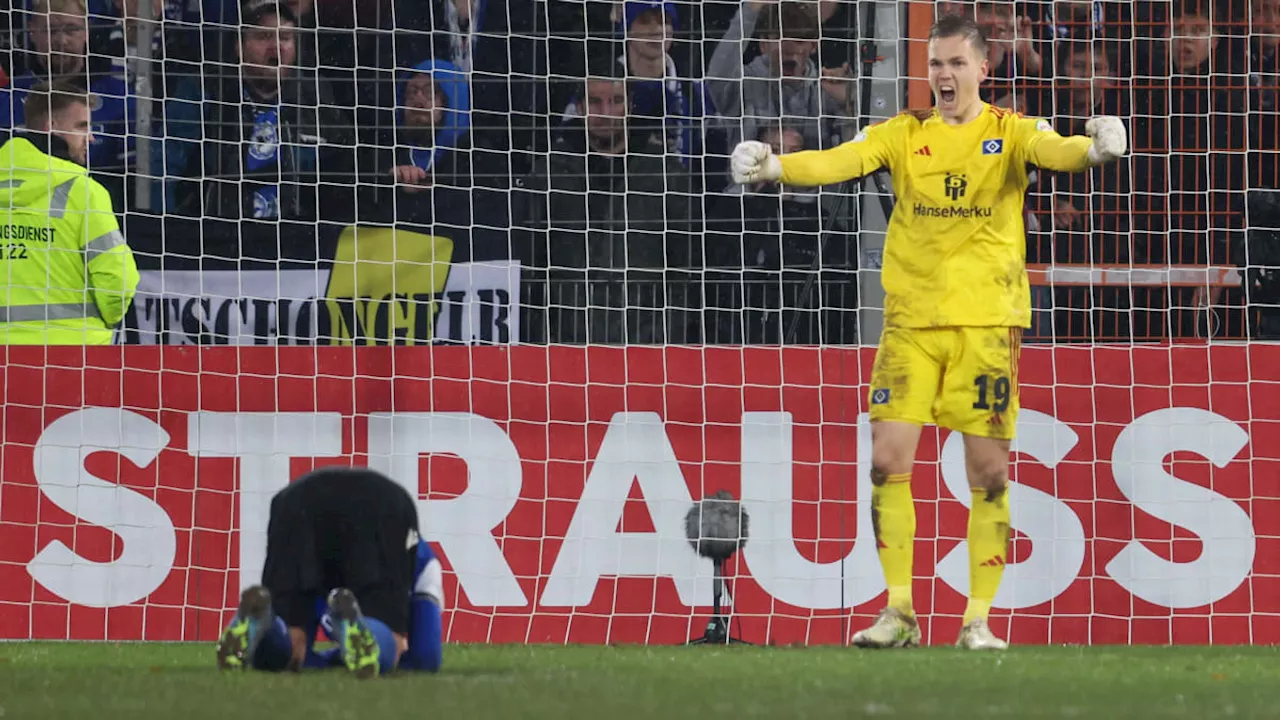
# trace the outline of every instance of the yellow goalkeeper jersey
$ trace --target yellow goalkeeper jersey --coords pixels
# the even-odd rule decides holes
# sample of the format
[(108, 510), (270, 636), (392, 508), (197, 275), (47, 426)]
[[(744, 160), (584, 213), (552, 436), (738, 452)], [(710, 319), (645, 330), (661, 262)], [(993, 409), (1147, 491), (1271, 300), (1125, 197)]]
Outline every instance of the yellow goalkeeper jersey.
[(947, 125), (936, 111), (910, 111), (867, 128), (851, 141), (824, 151), (806, 151), (780, 156), (783, 184), (824, 185), (860, 177), (884, 167), (891, 171), (897, 201), (889, 222), (882, 264), (886, 327), (1030, 326), (1030, 296), (1025, 265), (1026, 243), (1023, 215), (1028, 165), (1063, 171), (1086, 170), (1091, 139), (1081, 136), (1063, 138), (1043, 119), (1028, 118), (984, 103), (978, 118), (960, 126)]

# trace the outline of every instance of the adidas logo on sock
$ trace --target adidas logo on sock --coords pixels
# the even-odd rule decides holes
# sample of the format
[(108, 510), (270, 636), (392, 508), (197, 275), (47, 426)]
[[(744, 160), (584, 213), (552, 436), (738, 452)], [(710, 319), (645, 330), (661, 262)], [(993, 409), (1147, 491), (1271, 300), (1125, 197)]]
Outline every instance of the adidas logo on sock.
[(982, 562), (980, 566), (985, 567), (1001, 567), (1005, 565), (1005, 560), (1000, 555), (996, 555)]

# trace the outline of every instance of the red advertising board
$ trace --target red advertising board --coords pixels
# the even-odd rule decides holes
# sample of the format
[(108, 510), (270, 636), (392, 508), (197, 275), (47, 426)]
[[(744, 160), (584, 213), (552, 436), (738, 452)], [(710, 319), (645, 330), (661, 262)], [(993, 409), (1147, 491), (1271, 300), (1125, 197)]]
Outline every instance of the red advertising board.
[[(711, 603), (711, 563), (694, 555), (684, 535), (684, 517), (693, 501), (725, 488), (741, 499), (750, 517), (750, 538), (730, 563), (734, 634), (756, 643), (839, 644), (876, 614), (884, 591), (869, 523), (869, 430), (864, 416), (872, 349), (682, 348), (17, 348), (4, 351), (0, 453), (0, 638), (211, 640), (260, 566), (270, 494), (314, 465), (352, 462), (380, 468), (419, 493), (423, 528), (446, 563), (447, 639), (468, 642), (677, 643), (701, 634)], [(1280, 641), (1280, 346), (1254, 344), (1205, 347), (1028, 347), (1023, 351), (1022, 404), (1011, 500), (1016, 538), (992, 624), (1015, 643), (1267, 643)], [(929, 429), (912, 486), (919, 503), (915, 595), (928, 642), (950, 643), (958, 630), (967, 580), (965, 482), (960, 438)]]

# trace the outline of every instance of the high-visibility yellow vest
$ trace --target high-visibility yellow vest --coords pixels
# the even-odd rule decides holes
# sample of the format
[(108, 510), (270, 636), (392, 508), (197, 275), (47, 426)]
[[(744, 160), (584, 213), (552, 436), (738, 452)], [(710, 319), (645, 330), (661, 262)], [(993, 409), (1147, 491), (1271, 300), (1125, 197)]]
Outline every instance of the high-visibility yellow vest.
[(18, 136), (0, 146), (0, 345), (44, 345), (111, 344), (113, 326), (120, 322), (134, 296), (139, 278), (134, 258), (121, 233), (108, 192), (79, 165), (45, 153), (28, 139)]

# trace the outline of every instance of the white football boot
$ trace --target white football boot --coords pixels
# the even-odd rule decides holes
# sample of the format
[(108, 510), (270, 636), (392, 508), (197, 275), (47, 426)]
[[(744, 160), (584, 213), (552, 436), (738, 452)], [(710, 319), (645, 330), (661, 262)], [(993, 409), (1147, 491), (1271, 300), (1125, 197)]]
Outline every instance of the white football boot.
[(993, 633), (985, 619), (975, 619), (963, 627), (955, 646), (972, 650), (1003, 650), (1008, 648), (1008, 643), (998, 637)]
[(863, 648), (889, 648), (914, 647), (920, 645), (921, 633), (915, 618), (893, 608), (885, 608), (879, 614), (873, 625), (854, 634), (851, 641), (852, 646)]

